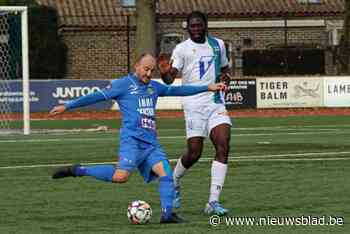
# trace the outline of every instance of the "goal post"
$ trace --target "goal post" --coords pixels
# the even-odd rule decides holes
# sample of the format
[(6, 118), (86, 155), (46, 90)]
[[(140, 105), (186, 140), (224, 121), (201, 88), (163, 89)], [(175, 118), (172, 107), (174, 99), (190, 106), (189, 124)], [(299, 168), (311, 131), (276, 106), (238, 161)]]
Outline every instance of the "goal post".
[[(0, 92), (9, 94), (12, 90), (5, 90), (10, 88), (10, 80), (16, 80), (21, 79), (22, 83), (22, 96), (20, 99), (23, 105), (22, 109), (23, 123), (23, 132), (26, 136), (30, 134), (30, 99), (29, 76), (29, 68), (28, 23), (28, 11), (26, 6), (0, 6), (0, 83)], [(0, 132), (7, 128), (9, 133), (11, 130), (8, 122), (15, 116), (11, 109), (11, 100), (2, 94), (0, 104), (0, 123)], [(10, 21), (13, 20), (18, 21), (20, 25), (16, 25)], [(16, 48), (15, 43), (19, 44), (20, 48)], [(16, 26), (19, 28), (10, 28)], [(16, 33), (10, 33), (16, 30)], [(20, 17), (20, 20), (15, 18)]]

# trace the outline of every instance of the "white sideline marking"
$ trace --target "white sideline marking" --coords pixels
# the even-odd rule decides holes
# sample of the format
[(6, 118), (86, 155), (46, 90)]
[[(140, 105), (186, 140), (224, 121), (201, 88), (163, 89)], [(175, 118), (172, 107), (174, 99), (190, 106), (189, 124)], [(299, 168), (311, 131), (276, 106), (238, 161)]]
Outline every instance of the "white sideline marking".
[[(63, 138), (41, 139), (28, 139), (6, 140), (0, 140), (0, 143), (26, 143), (47, 142), (51, 142), (80, 141), (99, 141), (116, 140), (118, 139), (117, 135), (116, 137), (111, 137), (89, 138)], [(330, 134), (328, 133), (337, 134), (350, 134), (350, 132), (345, 132), (344, 130), (336, 132), (332, 130), (333, 131), (322, 131), (308, 132), (296, 132), (274, 133), (255, 133), (249, 134), (251, 133), (243, 134), (231, 134), (231, 136), (238, 136), (242, 137), (247, 136), (268, 136), (295, 135), (313, 135)], [(159, 136), (158, 139), (172, 139), (185, 138), (185, 134), (180, 136)]]
[[(265, 161), (263, 162), (270, 161), (291, 161), (289, 162), (298, 161), (331, 161), (350, 160), (350, 157), (346, 157), (312, 158), (294, 158), (297, 156), (303, 156), (326, 155), (343, 155), (350, 154), (350, 151), (346, 151), (342, 152), (317, 152), (288, 154), (266, 155), (262, 155), (240, 156), (234, 157), (230, 159), (230, 162), (235, 161)], [(10, 166), (0, 167), (0, 169), (14, 169), (35, 168), (56, 167), (73, 165), (71, 163), (63, 163), (59, 164), (46, 164), (28, 165), (24, 165)], [(110, 164), (114, 164), (117, 162), (90, 162), (80, 163), (83, 165), (87, 165)], [(213, 160), (213, 158), (206, 157), (200, 159), (199, 162), (207, 162)], [(169, 159), (170, 162), (176, 162), (178, 159)], [(278, 157), (291, 157), (289, 158), (276, 158)]]

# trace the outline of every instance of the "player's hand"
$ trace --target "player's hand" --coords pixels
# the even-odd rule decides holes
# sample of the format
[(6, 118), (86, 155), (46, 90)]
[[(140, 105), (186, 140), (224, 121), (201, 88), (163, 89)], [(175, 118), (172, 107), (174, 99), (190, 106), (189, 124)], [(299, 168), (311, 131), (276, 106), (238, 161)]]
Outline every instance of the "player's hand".
[(226, 73), (221, 73), (220, 80), (220, 81), (225, 83), (228, 84), (229, 84), (230, 80), (231, 80), (233, 79), (231, 75), (229, 73), (225, 72)]
[(53, 116), (61, 114), (64, 112), (65, 112), (66, 108), (64, 105), (59, 105), (54, 107), (50, 110), (49, 115), (52, 116)]
[(208, 90), (211, 91), (222, 91), (226, 92), (227, 90), (227, 86), (222, 82), (214, 84), (209, 84), (208, 86)]
[(162, 53), (161, 53), (158, 58), (158, 68), (161, 75), (163, 75), (169, 73), (172, 67), (172, 61), (170, 61), (170, 56), (168, 54)]

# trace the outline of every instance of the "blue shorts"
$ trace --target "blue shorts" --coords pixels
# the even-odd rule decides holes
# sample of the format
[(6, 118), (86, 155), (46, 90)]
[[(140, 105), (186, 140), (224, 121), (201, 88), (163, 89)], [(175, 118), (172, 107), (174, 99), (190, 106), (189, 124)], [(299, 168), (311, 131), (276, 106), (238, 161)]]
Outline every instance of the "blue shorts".
[(138, 168), (139, 172), (143, 177), (145, 182), (149, 182), (159, 177), (152, 171), (152, 167), (156, 164), (164, 160), (167, 160), (166, 154), (160, 146), (161, 145), (153, 145), (137, 139), (132, 137), (129, 137), (124, 139), (120, 139), (119, 156), (119, 162), (118, 169), (125, 170), (131, 172)]

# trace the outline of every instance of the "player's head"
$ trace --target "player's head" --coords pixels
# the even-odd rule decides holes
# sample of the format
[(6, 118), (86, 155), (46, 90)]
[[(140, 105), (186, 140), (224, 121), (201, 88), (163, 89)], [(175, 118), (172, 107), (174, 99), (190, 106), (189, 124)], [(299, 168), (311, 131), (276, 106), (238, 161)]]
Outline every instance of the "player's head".
[(143, 83), (148, 84), (150, 81), (152, 77), (152, 74), (156, 67), (156, 60), (153, 55), (152, 55), (149, 53), (144, 53), (137, 59), (135, 64), (134, 66), (135, 72), (137, 76)]
[(198, 11), (192, 11), (187, 17), (187, 29), (190, 36), (191, 40), (198, 43), (202, 43), (205, 42), (205, 38), (207, 34), (207, 30), (208, 22), (206, 14), (202, 12)]

